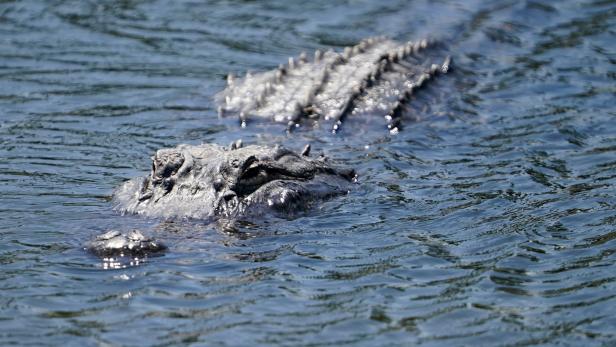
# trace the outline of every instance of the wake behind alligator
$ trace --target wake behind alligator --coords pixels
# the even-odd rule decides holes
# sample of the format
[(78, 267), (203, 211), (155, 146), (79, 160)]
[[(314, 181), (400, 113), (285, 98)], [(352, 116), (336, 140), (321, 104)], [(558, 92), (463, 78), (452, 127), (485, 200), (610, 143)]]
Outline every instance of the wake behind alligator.
[(236, 115), (243, 127), (251, 118), (266, 118), (278, 122), (287, 122), (289, 132), (307, 122), (317, 125), (321, 122), (329, 122), (333, 133), (340, 131), (343, 121), (350, 116), (384, 116), (388, 130), (395, 132), (399, 130), (404, 109), (413, 93), (436, 75), (448, 72), (451, 61), (449, 56), (443, 57), (438, 43), (426, 39), (402, 44), (384, 37), (366, 38), (355, 46), (347, 47), (340, 54), (331, 50), (324, 52), (318, 50), (314, 52), (314, 57), (310, 62), (305, 52), (297, 58), (290, 57), (287, 65), (280, 65), (276, 70), (255, 74), (248, 73), (240, 79), (228, 74), (226, 89), (215, 96), (219, 106), (218, 111), (220, 116)]
[[(365, 39), (353, 47), (346, 47), (341, 53), (316, 51), (310, 62), (305, 53), (274, 70), (235, 78), (229, 74), (227, 88), (216, 95), (220, 116), (237, 116), (243, 128), (254, 118), (269, 119), (276, 122), (286, 122), (288, 132), (310, 123), (313, 127), (327, 124), (333, 133), (339, 132), (346, 118), (382, 116), (390, 133), (397, 133), (401, 128), (401, 121), (411, 96), (431, 79), (449, 71), (451, 60), (449, 56), (444, 57), (438, 43), (426, 40), (402, 44), (383, 37)], [(159, 150), (153, 158), (152, 170), (149, 176), (128, 181), (114, 193), (114, 201), (117, 211), (165, 218), (184, 217), (201, 219), (222, 218), (234, 220), (266, 214), (291, 214), (308, 209), (314, 201), (322, 200), (348, 192), (348, 186), (356, 177), (353, 170), (338, 168), (323, 156), (314, 159), (309, 157), (310, 146), (298, 153), (279, 147), (242, 146), (240, 141), (228, 147), (206, 144), (198, 146), (180, 145), (176, 148)], [(141, 255), (165, 250), (163, 245), (136, 232), (124, 233), (113, 231), (100, 236), (87, 247), (98, 255)]]

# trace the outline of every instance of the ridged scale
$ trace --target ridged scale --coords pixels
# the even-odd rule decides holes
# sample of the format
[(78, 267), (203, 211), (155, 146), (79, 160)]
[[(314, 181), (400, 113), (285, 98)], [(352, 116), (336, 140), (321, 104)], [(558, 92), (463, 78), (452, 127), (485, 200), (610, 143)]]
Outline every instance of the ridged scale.
[(331, 50), (324, 52), (316, 51), (313, 58), (310, 62), (304, 52), (297, 58), (291, 57), (286, 65), (280, 65), (276, 70), (247, 75), (240, 79), (229, 75), (227, 88), (216, 96), (220, 115), (237, 115), (243, 127), (251, 117), (269, 118), (277, 122), (287, 122), (289, 131), (300, 125), (305, 118), (320, 119), (333, 122), (331, 128), (334, 133), (339, 130), (345, 118), (350, 115), (367, 113), (383, 115), (391, 132), (398, 131), (400, 120), (404, 107), (415, 90), (419, 88), (436, 75), (447, 72), (451, 61), (449, 57), (439, 64), (434, 63), (422, 53), (434, 44), (427, 40), (413, 42), (401, 43), (382, 37), (363, 39), (359, 44), (349, 47), (338, 53)]

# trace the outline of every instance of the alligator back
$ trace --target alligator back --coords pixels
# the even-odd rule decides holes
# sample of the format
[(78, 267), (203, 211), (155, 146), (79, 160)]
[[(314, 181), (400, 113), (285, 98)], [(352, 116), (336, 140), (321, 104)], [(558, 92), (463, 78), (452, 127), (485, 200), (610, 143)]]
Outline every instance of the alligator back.
[(340, 130), (343, 120), (352, 114), (375, 114), (384, 117), (390, 131), (397, 132), (400, 126), (400, 119), (404, 108), (411, 95), (433, 77), (448, 72), (451, 61), (450, 56), (444, 57), (437, 48), (438, 44), (425, 39), (417, 42), (400, 43), (383, 37), (366, 38), (353, 47), (346, 47), (340, 54), (331, 50), (324, 52), (316, 51), (310, 61), (304, 52), (297, 58), (289, 58), (287, 65), (281, 65), (275, 70), (254, 74), (247, 73), (242, 79), (229, 75), (227, 79), (227, 87), (215, 96), (221, 116), (238, 116), (243, 127), (251, 117), (267, 118), (288, 124), (288, 130), (292, 130), (307, 121), (328, 123), (334, 133)]

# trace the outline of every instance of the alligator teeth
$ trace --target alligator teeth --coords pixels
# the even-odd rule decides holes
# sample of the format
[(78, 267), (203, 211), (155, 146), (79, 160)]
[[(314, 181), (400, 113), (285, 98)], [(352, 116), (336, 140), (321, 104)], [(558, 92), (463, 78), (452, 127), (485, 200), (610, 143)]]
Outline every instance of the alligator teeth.
[(300, 56), (299, 56), (298, 60), (300, 63), (304, 63), (307, 62), (307, 57), (306, 52), (301, 52)]
[(420, 45), (422, 49), (426, 49), (428, 46), (428, 41), (425, 39), (423, 39), (420, 41)]
[(234, 80), (234, 75), (232, 74), (228, 74), (227, 77), (227, 82), (228, 86), (233, 86)]
[(289, 57), (288, 60), (288, 66), (290, 70), (293, 69), (294, 69), (295, 65), (294, 59), (293, 57)]

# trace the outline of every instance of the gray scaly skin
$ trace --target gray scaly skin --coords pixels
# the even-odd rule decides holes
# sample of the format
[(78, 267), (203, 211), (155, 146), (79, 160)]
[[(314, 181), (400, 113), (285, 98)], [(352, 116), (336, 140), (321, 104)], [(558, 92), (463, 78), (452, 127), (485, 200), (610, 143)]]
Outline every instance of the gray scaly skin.
[(115, 192), (114, 202), (118, 211), (154, 217), (184, 217), (200, 219), (208, 219), (214, 217), (236, 218), (259, 215), (266, 212), (290, 214), (303, 209), (312, 201), (346, 193), (355, 174), (352, 170), (344, 170), (335, 168), (323, 157), (313, 159), (308, 156), (309, 147), (299, 154), (279, 146), (271, 147), (232, 145), (229, 149), (211, 144), (203, 144), (198, 146), (180, 145), (175, 148), (158, 150), (153, 158), (152, 172), (148, 177), (128, 181)]
[[(129, 180), (115, 192), (113, 200), (117, 210), (123, 213), (130, 213), (153, 217), (180, 217), (202, 219), (222, 218), (232, 220), (269, 213), (287, 216), (307, 209), (313, 201), (347, 193), (356, 177), (353, 170), (335, 168), (325, 157), (309, 158), (310, 146), (306, 146), (300, 154), (279, 146), (272, 147), (252, 146), (242, 147), (240, 140), (227, 148), (211, 144), (203, 144), (198, 146), (180, 145), (175, 148), (158, 150), (153, 158), (152, 170), (149, 176)], [(167, 248), (159, 242), (146, 237), (137, 231), (126, 233), (111, 231), (100, 236), (86, 246), (89, 251), (100, 256), (141, 256), (162, 251)]]
[(383, 116), (391, 133), (400, 129), (400, 119), (406, 104), (413, 93), (433, 77), (448, 72), (451, 61), (450, 56), (437, 58), (439, 51), (436, 43), (426, 40), (402, 44), (382, 37), (364, 39), (355, 46), (345, 48), (341, 54), (331, 50), (324, 52), (317, 50), (310, 61), (304, 52), (297, 59), (289, 58), (289, 62), (275, 70), (256, 74), (247, 74), (242, 78), (228, 76), (226, 89), (216, 95), (215, 99), (219, 104), (220, 116), (237, 115), (243, 127), (251, 117), (272, 119), (278, 122), (288, 122), (288, 131), (298, 127), (307, 120), (330, 123), (332, 132), (338, 132), (345, 118), (351, 115), (363, 116), (373, 114)]
[[(342, 53), (316, 51), (311, 61), (303, 54), (274, 70), (238, 78), (229, 75), (227, 88), (216, 96), (220, 116), (237, 115), (243, 127), (251, 117), (266, 118), (279, 122), (287, 122), (289, 131), (307, 122), (329, 122), (332, 132), (338, 132), (347, 116), (383, 116), (391, 133), (399, 132), (403, 112), (412, 94), (435, 76), (448, 72), (451, 61), (450, 57), (437, 57), (439, 52), (436, 43), (425, 40), (403, 44), (381, 37), (364, 39), (355, 46), (345, 48)], [(346, 193), (355, 175), (352, 170), (341, 170), (330, 165), (323, 157), (312, 159), (308, 157), (309, 146), (300, 154), (278, 147), (242, 146), (238, 142), (228, 149), (210, 144), (197, 146), (181, 145), (175, 148), (159, 150), (153, 158), (152, 172), (148, 177), (127, 181), (114, 195), (115, 208), (121, 212), (156, 217), (182, 217), (208, 219), (220, 217), (232, 220), (268, 213), (290, 214), (306, 209), (313, 201)], [(128, 254), (140, 255), (163, 251), (165, 246), (134, 231), (128, 233), (110, 232), (98, 237), (86, 247), (98, 255)]]

